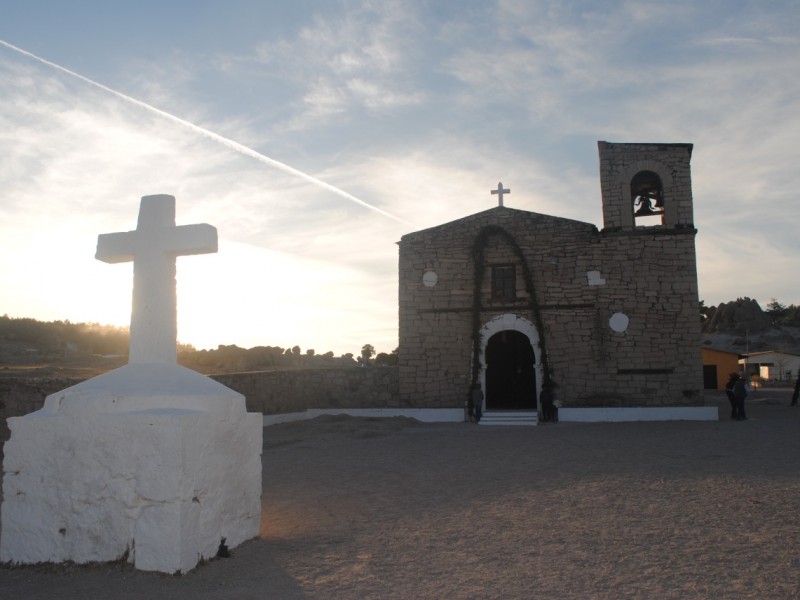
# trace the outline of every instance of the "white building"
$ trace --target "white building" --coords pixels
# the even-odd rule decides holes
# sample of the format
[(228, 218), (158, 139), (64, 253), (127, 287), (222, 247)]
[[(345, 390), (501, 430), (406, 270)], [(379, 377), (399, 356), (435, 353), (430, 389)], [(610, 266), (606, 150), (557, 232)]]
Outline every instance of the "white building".
[(774, 351), (752, 352), (745, 358), (739, 360), (740, 365), (747, 365), (746, 371), (752, 375), (758, 375), (765, 381), (787, 381), (795, 379), (800, 371), (800, 355), (786, 352)]

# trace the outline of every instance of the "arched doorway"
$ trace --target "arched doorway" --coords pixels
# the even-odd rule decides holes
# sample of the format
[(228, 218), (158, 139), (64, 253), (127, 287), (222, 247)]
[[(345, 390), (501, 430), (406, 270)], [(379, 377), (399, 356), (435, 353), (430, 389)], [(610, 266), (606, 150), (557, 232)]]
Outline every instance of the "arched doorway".
[(514, 314), (505, 314), (493, 318), (484, 324), (480, 331), (481, 343), (479, 380), (484, 394), (484, 402), (483, 411), (519, 410), (534, 411), (538, 410), (538, 399), (544, 375), (539, 344), (539, 332), (532, 322), (522, 316)]
[(488, 340), (485, 352), (486, 364), (486, 386), (485, 390), (486, 410), (537, 410), (537, 392), (534, 351), (528, 337), (522, 333), (512, 330), (505, 330), (495, 334)]

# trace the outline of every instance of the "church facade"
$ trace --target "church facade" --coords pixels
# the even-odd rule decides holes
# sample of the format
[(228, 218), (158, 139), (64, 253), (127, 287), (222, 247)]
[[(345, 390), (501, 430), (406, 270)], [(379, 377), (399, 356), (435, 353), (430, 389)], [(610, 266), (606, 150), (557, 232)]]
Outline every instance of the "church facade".
[(604, 224), (601, 230), (592, 224), (502, 206), (502, 184), (499, 188), (500, 206), (443, 225), (405, 235), (399, 243), (399, 399), (404, 406), (432, 408), (467, 407), (473, 417), (513, 411), (539, 415), (551, 400), (561, 408), (597, 408), (690, 407), (703, 405), (700, 325), (690, 164), (692, 144), (598, 143)]

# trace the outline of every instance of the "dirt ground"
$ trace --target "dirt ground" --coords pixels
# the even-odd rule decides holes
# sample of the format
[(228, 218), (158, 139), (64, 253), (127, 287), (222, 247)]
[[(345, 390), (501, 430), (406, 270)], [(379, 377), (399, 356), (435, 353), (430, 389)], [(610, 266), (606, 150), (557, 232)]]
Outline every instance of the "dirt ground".
[(0, 598), (154, 599), (259, 598), (301, 599), (400, 598), (800, 598), (800, 407), (788, 407), (790, 390), (761, 390), (749, 405), (750, 421), (734, 422), (720, 397), (720, 421), (599, 424), (557, 423), (532, 428), (489, 427), (466, 424), (423, 424), (409, 419), (363, 419), (331, 417), (265, 428), (263, 513), (260, 537), (233, 549), (231, 558), (210, 560), (183, 577), (140, 572), (125, 564), (0, 567)]

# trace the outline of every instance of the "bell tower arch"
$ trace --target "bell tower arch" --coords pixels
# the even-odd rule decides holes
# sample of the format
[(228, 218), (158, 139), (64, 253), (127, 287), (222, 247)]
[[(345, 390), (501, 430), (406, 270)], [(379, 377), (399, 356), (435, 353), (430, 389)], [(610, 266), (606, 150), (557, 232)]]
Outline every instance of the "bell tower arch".
[(665, 229), (693, 228), (693, 213), (690, 162), (693, 144), (614, 143), (598, 141), (604, 224), (604, 230), (632, 230), (638, 227), (655, 227)]

